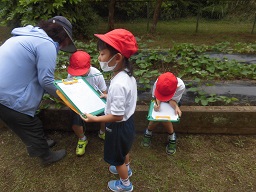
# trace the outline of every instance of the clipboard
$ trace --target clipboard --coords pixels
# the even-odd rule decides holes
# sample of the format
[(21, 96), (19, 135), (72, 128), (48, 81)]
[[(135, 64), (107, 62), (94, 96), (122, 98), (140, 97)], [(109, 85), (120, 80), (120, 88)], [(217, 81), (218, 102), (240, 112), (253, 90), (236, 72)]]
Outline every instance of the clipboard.
[(175, 115), (175, 111), (174, 110), (170, 105), (169, 103), (163, 102), (160, 103), (160, 111), (158, 112), (157, 113), (154, 109), (155, 101), (151, 100), (149, 108), (149, 110), (147, 118), (150, 121), (157, 121), (161, 122), (166, 121), (178, 123), (180, 120), (179, 116), (177, 115)]
[(103, 113), (105, 108), (106, 102), (104, 98), (100, 98), (100, 94), (93, 88), (85, 78), (81, 77), (74, 77), (72, 78), (65, 79), (59, 80), (55, 80), (54, 83), (57, 89), (56, 93), (68, 107), (78, 114), (84, 116), (84, 113), (89, 113), (93, 115), (97, 115)]

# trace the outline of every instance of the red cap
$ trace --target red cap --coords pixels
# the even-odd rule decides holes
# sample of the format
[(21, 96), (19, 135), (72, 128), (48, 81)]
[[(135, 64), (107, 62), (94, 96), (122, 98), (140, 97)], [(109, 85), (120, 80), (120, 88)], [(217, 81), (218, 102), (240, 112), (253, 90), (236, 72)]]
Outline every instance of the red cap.
[(83, 75), (87, 73), (91, 66), (90, 61), (90, 55), (87, 53), (83, 51), (77, 51), (71, 55), (70, 59), (70, 63), (67, 70), (70, 75), (75, 76), (79, 76)]
[(155, 92), (154, 94), (157, 99), (161, 101), (167, 101), (171, 100), (171, 99), (175, 93), (177, 88), (178, 82), (176, 76), (174, 76), (171, 72), (167, 72), (162, 74), (158, 77), (158, 79), (156, 85)]
[(133, 34), (130, 32), (124, 29), (115, 29), (105, 34), (93, 34), (97, 37), (118, 51), (127, 58), (130, 58), (133, 54), (137, 52), (138, 48), (138, 46), (135, 38)]

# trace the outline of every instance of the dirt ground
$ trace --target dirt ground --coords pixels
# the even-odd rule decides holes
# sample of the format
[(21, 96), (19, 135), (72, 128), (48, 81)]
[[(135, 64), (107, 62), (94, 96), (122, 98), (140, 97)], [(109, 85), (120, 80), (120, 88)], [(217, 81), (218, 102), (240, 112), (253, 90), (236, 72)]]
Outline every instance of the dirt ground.
[[(177, 140), (178, 146), (176, 154), (172, 156), (165, 155), (165, 147), (167, 140), (167, 134), (154, 133), (152, 141), (152, 146), (146, 149), (141, 147), (140, 144), (143, 134), (138, 132), (131, 153), (131, 167), (133, 171), (133, 175), (130, 179), (134, 186), (134, 191), (145, 192), (165, 191), (180, 192), (193, 191), (224, 192), (256, 191), (256, 185), (255, 181), (256, 175), (256, 135), (245, 136), (237, 135), (190, 135), (177, 133)], [(89, 139), (89, 143), (86, 149), (86, 154), (82, 157), (75, 156), (75, 149), (77, 140), (75, 136), (72, 132), (48, 132), (49, 136), (57, 141), (57, 145), (52, 150), (64, 148), (67, 150), (67, 156), (61, 161), (47, 167), (42, 167), (37, 158), (31, 158), (28, 156), (24, 145), (17, 136), (13, 134), (10, 130), (4, 127), (0, 129), (0, 187), (1, 191), (10, 192), (47, 191), (51, 192), (66, 191), (86, 191), (90, 192), (101, 191), (108, 191), (107, 184), (108, 180), (118, 179), (118, 177), (108, 172), (108, 164), (103, 161), (103, 141), (97, 137), (97, 132), (93, 131), (86, 133)]]

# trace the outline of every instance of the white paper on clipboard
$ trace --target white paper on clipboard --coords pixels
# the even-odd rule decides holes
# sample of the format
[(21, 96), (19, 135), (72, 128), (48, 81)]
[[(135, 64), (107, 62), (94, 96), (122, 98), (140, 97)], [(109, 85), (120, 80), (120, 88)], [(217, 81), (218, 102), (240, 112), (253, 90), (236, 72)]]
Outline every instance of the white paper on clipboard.
[(174, 110), (170, 105), (170, 104), (165, 102), (161, 102), (160, 105), (160, 109), (159, 111), (155, 111), (153, 108), (152, 113), (152, 118), (159, 120), (161, 119), (162, 120), (171, 120), (175, 121), (177, 120), (178, 122), (179, 116), (177, 115), (179, 114), (175, 115), (175, 111)]
[(61, 88), (61, 89), (68, 97), (69, 100), (83, 113), (92, 113), (103, 108), (105, 108), (105, 103), (97, 96), (92, 88), (82, 79), (77, 79), (79, 80), (75, 83), (71, 84), (65, 84), (60, 82), (56, 84)]

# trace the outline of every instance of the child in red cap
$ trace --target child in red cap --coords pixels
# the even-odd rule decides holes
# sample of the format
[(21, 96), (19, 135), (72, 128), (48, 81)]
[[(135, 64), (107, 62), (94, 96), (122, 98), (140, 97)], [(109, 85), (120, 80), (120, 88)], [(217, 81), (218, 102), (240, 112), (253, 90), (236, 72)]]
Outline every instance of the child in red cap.
[[(175, 111), (175, 114), (181, 115), (182, 114), (178, 104), (185, 90), (185, 85), (183, 81), (179, 78), (175, 76), (171, 73), (167, 72), (160, 75), (154, 84), (152, 93), (152, 97), (154, 97), (156, 101), (156, 105), (155, 103), (154, 108), (155, 112), (160, 110), (160, 103), (163, 102), (168, 102)], [(166, 147), (166, 153), (169, 154), (174, 154), (176, 151), (176, 137), (172, 123), (173, 122), (161, 122), (168, 134), (168, 143)], [(160, 123), (158, 122), (150, 121), (146, 130), (144, 136), (142, 143), (142, 146), (147, 147), (149, 147), (151, 143), (152, 132), (155, 127)]]
[[(67, 69), (68, 73), (68, 78), (74, 77), (77, 76), (84, 76), (91, 86), (96, 88), (100, 90), (103, 94), (107, 94), (107, 87), (103, 76), (100, 71), (96, 68), (91, 66), (90, 59), (90, 55), (87, 53), (83, 51), (77, 51), (71, 55), (70, 59), (70, 63)], [(72, 124), (72, 128), (75, 133), (79, 139), (78, 142), (76, 149), (76, 156), (80, 156), (84, 155), (86, 146), (87, 146), (88, 142), (87, 138), (84, 133), (84, 129), (83, 128), (84, 122), (80, 117), (80, 116), (73, 111), (71, 111), (71, 115), (73, 120)], [(105, 123), (101, 123), (100, 128), (99, 134), (98, 135), (101, 139), (105, 140)]]
[(106, 122), (106, 135), (104, 149), (104, 160), (111, 165), (109, 168), (110, 172), (114, 174), (119, 174), (120, 178), (119, 180), (113, 180), (108, 182), (108, 187), (113, 191), (133, 191), (133, 186), (129, 179), (132, 174), (129, 164), (129, 152), (132, 146), (134, 140), (135, 134), (134, 122), (133, 115), (135, 111), (137, 98), (137, 84), (135, 79), (133, 76), (133, 71), (132, 66), (128, 59), (139, 50), (138, 49), (136, 40), (132, 33), (124, 29), (116, 29), (104, 34), (95, 34), (99, 39), (97, 46), (99, 51), (99, 55), (98, 59), (103, 71), (112, 71), (113, 76), (112, 76), (108, 92), (104, 116), (93, 116), (89, 114), (84, 114), (88, 117), (84, 119), (87, 122)]

